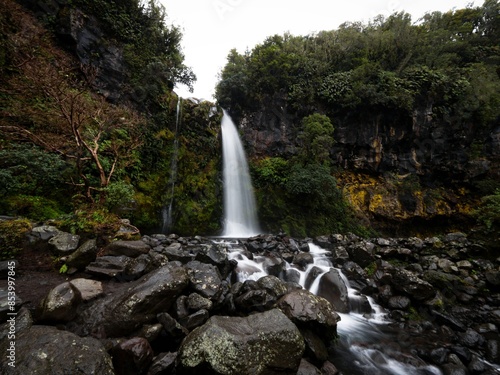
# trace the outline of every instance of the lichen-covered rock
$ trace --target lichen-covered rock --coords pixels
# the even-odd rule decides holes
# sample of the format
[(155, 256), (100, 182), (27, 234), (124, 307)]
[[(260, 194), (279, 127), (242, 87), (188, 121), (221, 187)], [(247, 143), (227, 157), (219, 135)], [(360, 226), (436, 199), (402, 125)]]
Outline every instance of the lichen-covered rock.
[(186, 264), (186, 268), (188, 269), (188, 273), (191, 286), (194, 290), (202, 296), (214, 300), (221, 294), (221, 287), (222, 279), (217, 267), (197, 261), (192, 261)]
[(62, 232), (57, 232), (56, 235), (51, 238), (48, 242), (51, 246), (54, 253), (61, 256), (67, 255), (72, 253), (78, 248), (80, 237), (76, 235), (70, 233)]
[[(111, 359), (103, 345), (98, 340), (89, 337), (83, 338), (69, 332), (46, 326), (33, 326), (16, 336), (15, 347), (15, 368), (9, 365), (9, 359), (2, 358), (0, 362), (0, 373), (12, 375), (24, 375), (28, 374), (47, 375), (62, 375), (69, 374), (92, 375), (115, 375)], [(8, 353), (10, 342), (5, 339), (0, 345), (0, 352)]]
[(429, 283), (417, 277), (414, 273), (401, 268), (392, 268), (392, 286), (397, 290), (402, 291), (408, 294), (413, 298), (419, 301), (427, 300), (433, 298), (436, 294), (436, 289)]
[(289, 318), (299, 327), (306, 328), (311, 330), (326, 340), (332, 340), (336, 335), (336, 331), (337, 323), (340, 319), (339, 315), (335, 312), (332, 305), (325, 298), (311, 294), (308, 290), (299, 289), (291, 292), (284, 296), (278, 301), (277, 306)]
[(207, 323), (191, 332), (186, 338), (179, 349), (177, 374), (213, 374), (238, 375), (253, 374), (296, 374), (303, 353), (305, 348), (303, 339), (297, 327), (277, 308), (269, 311), (244, 317), (213, 316)]

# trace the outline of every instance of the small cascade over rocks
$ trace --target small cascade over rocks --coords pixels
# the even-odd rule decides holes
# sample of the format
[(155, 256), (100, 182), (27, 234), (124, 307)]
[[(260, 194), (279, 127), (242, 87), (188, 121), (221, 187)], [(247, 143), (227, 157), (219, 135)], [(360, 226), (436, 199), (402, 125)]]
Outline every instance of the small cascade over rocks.
[[(379, 374), (448, 375), (453, 374), (492, 375), (500, 372), (499, 334), (500, 316), (500, 260), (488, 258), (487, 249), (457, 233), (440, 238), (364, 239), (351, 235), (335, 235), (306, 239), (295, 239), (282, 235), (261, 235), (238, 240), (156, 234), (133, 241), (116, 241), (103, 249), (102, 256), (87, 260), (86, 274), (103, 284), (102, 293), (89, 297), (68, 271), (67, 282), (53, 288), (31, 312), (26, 304), (15, 301), (18, 312), (16, 359), (27, 368), (7, 369), (4, 362), (0, 363), (0, 373), (25, 374), (28, 367), (44, 365), (72, 368), (78, 356), (70, 352), (43, 358), (32, 354), (44, 349), (43, 342), (36, 340), (38, 325), (57, 325), (61, 330), (53, 331), (62, 348), (73, 345), (76, 336), (63, 334), (68, 331), (81, 337), (91, 337), (104, 362), (109, 363), (120, 353), (134, 366), (139, 366), (133, 373), (208, 374), (227, 374), (314, 373), (354, 375)], [(33, 245), (38, 249), (50, 239), (32, 232)], [(25, 299), (22, 286), (30, 280), (19, 272), (19, 299)], [(116, 375), (128, 373), (122, 365), (115, 367)], [(0, 351), (9, 350), (6, 341), (0, 340)], [(7, 310), (3, 310), (1, 323), (7, 321)]]
[(224, 205), (224, 227), (222, 237), (243, 238), (254, 236), (260, 233), (257, 217), (257, 210), (245, 152), (235, 125), (228, 114), (224, 111), (221, 127), (222, 132), (223, 152)]

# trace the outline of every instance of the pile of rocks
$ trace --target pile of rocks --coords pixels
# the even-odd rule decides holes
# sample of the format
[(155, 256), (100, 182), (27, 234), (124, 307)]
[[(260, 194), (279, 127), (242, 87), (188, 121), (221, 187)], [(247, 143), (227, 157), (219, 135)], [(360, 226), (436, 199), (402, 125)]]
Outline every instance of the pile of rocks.
[[(80, 244), (79, 239), (49, 227), (34, 229), (30, 236), (34, 247), (43, 242), (64, 260), (70, 274), (76, 272), (78, 276), (52, 289), (35, 310), (29, 311), (18, 301), (18, 314), (16, 318), (16, 368), (3, 361), (0, 367), (5, 374), (30, 374), (36, 369), (38, 374), (74, 373), (117, 374), (297, 374), (334, 374), (339, 373), (329, 359), (336, 336), (337, 312), (349, 312), (347, 290), (335, 272), (325, 274), (318, 296), (302, 289), (287, 264), (305, 267), (312, 262), (308, 243), (313, 242), (331, 252), (331, 259), (348, 277), (352, 287), (373, 298), (388, 310), (394, 326), (401, 328), (400, 345), (412, 348), (412, 352), (424, 361), (440, 367), (445, 374), (496, 374), (489, 362), (499, 363), (500, 285), (499, 261), (489, 258), (487, 250), (458, 232), (441, 238), (363, 239), (353, 235), (334, 235), (300, 240), (281, 235), (263, 235), (238, 242), (250, 259), (258, 254), (266, 256), (264, 267), (268, 275), (256, 281), (238, 282), (235, 277), (236, 262), (228, 259), (226, 244), (199, 237), (184, 238), (174, 235), (150, 235), (135, 241), (115, 241), (100, 250), (93, 239)], [(7, 338), (8, 324), (4, 324), (0, 338), (0, 351), (5, 352), (10, 344)], [(101, 286), (109, 280), (122, 282), (111, 293), (104, 293)]]

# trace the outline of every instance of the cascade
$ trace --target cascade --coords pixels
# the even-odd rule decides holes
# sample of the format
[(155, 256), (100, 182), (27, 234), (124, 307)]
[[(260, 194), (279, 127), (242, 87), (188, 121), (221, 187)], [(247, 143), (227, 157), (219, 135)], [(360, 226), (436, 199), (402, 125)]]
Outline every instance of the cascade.
[(246, 157), (237, 129), (229, 115), (224, 110), (221, 126), (222, 133), (224, 198), (224, 224), (223, 237), (242, 238), (246, 238), (259, 234), (256, 205), (247, 162)]
[[(328, 251), (310, 243), (309, 251), (313, 258), (313, 263), (308, 265), (305, 269), (301, 269), (292, 264), (286, 263), (285, 276), (292, 273), (299, 274), (297, 279), (299, 284), (313, 293), (318, 294), (323, 276), (332, 270), (339, 273), (347, 291), (349, 303), (349, 311), (339, 314), (341, 319), (338, 323), (337, 328), (339, 339), (335, 346), (334, 352), (329, 358), (342, 373), (353, 375), (439, 375), (443, 373), (436, 367), (425, 363), (411, 354), (400, 342), (401, 332), (389, 324), (387, 316), (382, 307), (376, 304), (373, 299), (363, 295), (349, 285), (349, 281), (340, 269), (334, 268), (330, 260)], [(265, 269), (266, 257), (254, 255), (252, 259), (247, 258), (247, 253), (243, 247), (239, 246), (238, 241), (234, 241), (228, 245), (229, 259), (236, 260), (238, 264), (235, 270), (238, 281), (255, 280), (268, 275)]]
[(167, 190), (167, 200), (169, 203), (162, 208), (162, 228), (161, 233), (167, 233), (171, 230), (173, 222), (173, 206), (175, 186), (177, 175), (178, 145), (178, 134), (180, 122), (181, 102), (181, 98), (179, 95), (178, 99), (176, 109), (175, 134), (174, 135), (173, 150), (171, 160), (170, 176), (169, 181), (169, 186)]

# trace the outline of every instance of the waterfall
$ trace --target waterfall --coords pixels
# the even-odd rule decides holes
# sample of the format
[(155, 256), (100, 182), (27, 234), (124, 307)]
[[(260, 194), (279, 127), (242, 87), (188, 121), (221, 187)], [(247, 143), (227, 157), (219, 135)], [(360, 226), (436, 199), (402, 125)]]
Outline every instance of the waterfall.
[[(330, 252), (310, 243), (309, 251), (313, 258), (313, 263), (302, 269), (292, 264), (286, 263), (284, 279), (293, 278), (304, 288), (315, 294), (319, 294), (324, 276), (333, 270), (341, 276), (340, 283), (344, 283), (349, 302), (349, 312), (339, 313), (341, 319), (338, 323), (337, 328), (339, 338), (329, 359), (343, 374), (358, 375), (441, 375), (442, 373), (437, 367), (426, 363), (414, 355), (404, 345), (400, 345), (400, 331), (390, 323), (382, 307), (378, 305), (370, 298), (363, 295), (349, 285), (349, 281), (340, 269), (333, 267), (330, 258)], [(238, 261), (236, 272), (237, 281), (256, 280), (267, 275), (266, 268), (267, 256), (252, 254), (252, 260), (246, 256), (250, 253), (236, 241), (228, 243), (229, 259)], [(364, 303), (357, 303), (362, 299)]]
[(181, 102), (181, 98), (179, 95), (177, 103), (176, 112), (175, 130), (171, 163), (169, 183), (169, 186), (167, 190), (167, 200), (169, 203), (162, 208), (162, 233), (167, 233), (171, 230), (173, 223), (173, 211), (174, 193), (177, 174), (178, 144), (178, 134), (180, 122)]
[(245, 154), (237, 129), (229, 115), (224, 111), (221, 127), (222, 131), (223, 153), (224, 204), (224, 226), (223, 237), (242, 238), (250, 237), (259, 234), (259, 230), (256, 211), (256, 205), (252, 186)]

